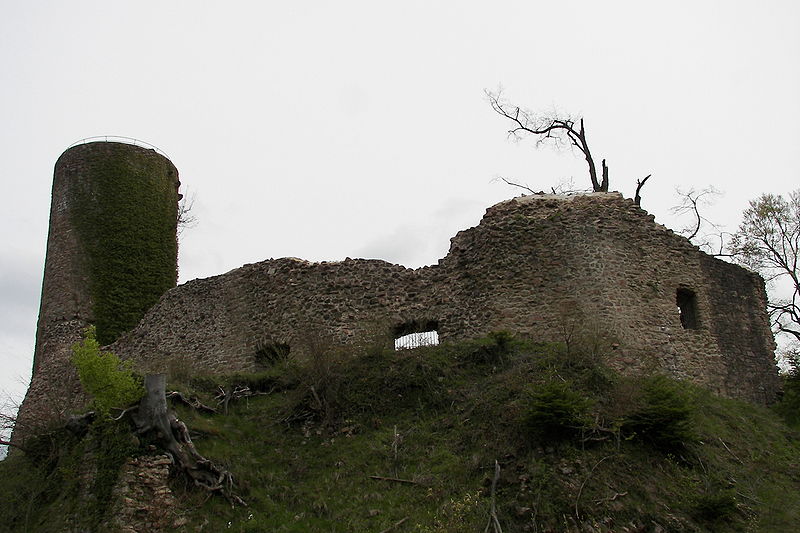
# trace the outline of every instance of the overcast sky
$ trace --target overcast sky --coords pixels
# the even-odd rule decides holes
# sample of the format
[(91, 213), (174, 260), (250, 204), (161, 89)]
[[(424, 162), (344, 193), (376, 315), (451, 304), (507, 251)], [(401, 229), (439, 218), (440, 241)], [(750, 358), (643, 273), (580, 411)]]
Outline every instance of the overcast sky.
[(580, 188), (588, 185), (585, 163), (578, 155), (506, 140), (507, 124), (489, 108), (483, 90), (503, 87), (509, 100), (534, 110), (571, 112), (585, 117), (589, 142), (596, 159), (608, 159), (612, 188), (632, 197), (637, 178), (653, 173), (643, 192), (643, 206), (671, 228), (680, 225), (668, 211), (678, 201), (674, 188), (714, 186), (725, 194), (707, 211), (709, 218), (733, 230), (748, 200), (764, 192), (785, 193), (800, 185), (800, 3), (795, 0), (630, 2), (602, 1), (301, 1), (284, 2), (118, 1), (0, 1), (0, 119), (0, 178), (2, 182), (0, 269), (0, 390), (20, 399), (29, 381), (45, 250), (53, 166), (60, 154), (78, 138), (116, 134), (146, 140), (166, 152), (179, 170), (184, 189), (195, 196), (196, 227), (186, 230), (180, 242), (180, 282), (222, 273), (249, 262), (288, 256), (327, 261), (353, 257), (380, 258), (413, 267), (433, 263), (447, 252), (451, 235), (477, 223), (487, 207), (518, 193), (495, 180), (500, 175), (543, 190), (571, 178)]

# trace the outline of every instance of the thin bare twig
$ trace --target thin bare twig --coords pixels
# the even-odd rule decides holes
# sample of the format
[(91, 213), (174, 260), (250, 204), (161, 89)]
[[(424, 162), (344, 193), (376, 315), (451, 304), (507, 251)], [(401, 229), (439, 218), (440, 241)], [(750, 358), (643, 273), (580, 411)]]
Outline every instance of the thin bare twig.
[(138, 409), (138, 404), (122, 410), (119, 416), (112, 418), (113, 421), (118, 421), (122, 419), (125, 415), (134, 410)]
[(744, 463), (728, 446), (719, 436), (718, 439), (724, 447), (740, 464), (744, 465)]
[(575, 508), (575, 513), (576, 519), (580, 520), (579, 507), (579, 503), (582, 493), (583, 489), (597, 467), (606, 460), (614, 456), (607, 456), (600, 459), (590, 470), (580, 487), (574, 504)]
[(502, 533), (502, 529), (496, 511), (496, 487), (500, 474), (500, 467), (499, 462), (495, 459), (495, 465), (494, 474), (491, 486), (490, 498), (491, 498), (490, 514), (484, 533), (489, 533), (490, 528), (496, 533)]
[(27, 453), (27, 449), (22, 446), (19, 445), (10, 441), (4, 440), (5, 439), (0, 439), (0, 445), (10, 446), (23, 451), (23, 452)]
[(391, 477), (380, 476), (370, 475), (369, 478), (374, 480), (378, 480), (394, 482), (406, 484), (412, 484), (417, 485), (418, 483), (416, 481), (410, 480)]
[(543, 194), (542, 190), (538, 192), (525, 185), (513, 182), (503, 177), (499, 177), (500, 180), (511, 186), (517, 187), (525, 190), (531, 193), (532, 194)]
[(620, 497), (623, 497), (628, 495), (628, 491), (620, 493), (615, 492), (613, 496), (604, 498), (597, 500), (595, 500), (595, 504), (598, 505), (604, 502), (608, 502), (615, 501)]
[(404, 517), (404, 518), (385, 529), (380, 532), (381, 533), (387, 533), (395, 529), (407, 521), (411, 517)]
[(168, 400), (178, 401), (199, 411), (202, 411), (210, 413), (217, 413), (216, 409), (204, 404), (196, 397), (190, 397), (188, 398), (178, 391), (172, 391), (165, 394)]

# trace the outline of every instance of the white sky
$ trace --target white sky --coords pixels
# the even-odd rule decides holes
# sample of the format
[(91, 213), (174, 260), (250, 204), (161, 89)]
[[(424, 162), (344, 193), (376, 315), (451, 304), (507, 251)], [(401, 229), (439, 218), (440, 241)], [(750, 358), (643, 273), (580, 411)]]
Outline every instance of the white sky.
[(584, 115), (594, 159), (608, 158), (612, 188), (632, 197), (637, 178), (653, 173), (643, 192), (643, 206), (672, 228), (678, 226), (668, 209), (678, 202), (674, 188), (714, 186), (726, 194), (706, 214), (732, 231), (748, 201), (764, 192), (786, 193), (800, 184), (800, 3), (795, 0), (630, 2), (608, 1), (337, 1), (248, 2), (152, 1), (0, 1), (0, 181), (2, 188), (0, 267), (0, 390), (20, 399), (29, 379), (45, 249), (53, 165), (65, 148), (78, 139), (96, 135), (124, 135), (149, 141), (169, 154), (195, 201), (196, 227), (185, 232), (180, 249), (181, 281), (223, 273), (248, 262), (291, 255), (317, 261), (372, 256), (411, 266), (433, 263), (445, 253), (455, 232), (476, 224), (487, 207), (518, 192), (492, 179), (502, 175), (545, 190), (572, 176), (579, 187), (589, 186), (584, 161), (575, 154), (506, 141), (506, 123), (491, 111), (482, 91), (503, 86), (510, 100), (537, 111), (556, 109)]

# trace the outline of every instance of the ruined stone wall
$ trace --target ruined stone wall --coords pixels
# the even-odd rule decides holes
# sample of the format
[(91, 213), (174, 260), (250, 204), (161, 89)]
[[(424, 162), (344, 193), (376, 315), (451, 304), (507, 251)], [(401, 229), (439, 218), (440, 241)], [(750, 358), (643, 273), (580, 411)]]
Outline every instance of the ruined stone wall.
[(170, 467), (174, 460), (168, 455), (151, 455), (128, 459), (121, 469), (119, 477), (113, 491), (113, 502), (109, 521), (105, 526), (104, 531), (116, 533), (138, 533), (142, 532), (155, 533), (182, 530), (187, 521), (184, 517), (180, 516), (181, 510), (177, 500), (169, 486)]
[[(44, 427), (86, 404), (72, 363), (70, 345), (82, 339), (82, 333), (88, 325), (102, 322), (107, 338), (113, 339), (124, 325), (132, 328), (154, 302), (176, 282), (177, 253), (176, 232), (178, 174), (171, 162), (153, 150), (115, 142), (98, 142), (74, 146), (63, 153), (55, 164), (46, 258), (36, 339), (32, 380), (18, 415), (14, 438), (18, 443), (27, 431)], [(98, 324), (98, 339), (103, 332)]]
[[(480, 224), (453, 237), (449, 254), (436, 265), (414, 270), (376, 260), (349, 260), (333, 263), (311, 263), (296, 259), (271, 260), (245, 266), (220, 276), (191, 282), (167, 292), (136, 329), (111, 346), (120, 356), (135, 360), (142, 370), (166, 370), (172, 364), (197, 372), (231, 372), (257, 369), (257, 348), (274, 343), (286, 344), (301, 358), (318, 339), (336, 343), (349, 343), (427, 323), (436, 327), (442, 341), (470, 338), (503, 328), (542, 341), (563, 341), (570, 332), (585, 339), (594, 337), (612, 348), (610, 363), (625, 373), (665, 370), (678, 377), (698, 382), (721, 394), (761, 402), (773, 399), (779, 385), (773, 357), (774, 346), (766, 314), (763, 280), (757, 275), (706, 255), (683, 238), (655, 223), (653, 217), (616, 193), (573, 196), (531, 196), (503, 202), (488, 209)], [(678, 308), (679, 293), (684, 298), (684, 326)]]

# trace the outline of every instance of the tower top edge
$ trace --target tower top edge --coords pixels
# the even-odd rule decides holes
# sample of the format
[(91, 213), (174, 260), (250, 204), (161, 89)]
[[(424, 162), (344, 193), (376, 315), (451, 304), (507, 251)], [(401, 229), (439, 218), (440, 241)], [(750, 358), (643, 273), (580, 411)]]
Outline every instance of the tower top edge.
[(153, 151), (165, 158), (171, 161), (170, 156), (165, 152), (156, 146), (152, 144), (142, 140), (130, 137), (120, 136), (106, 135), (104, 136), (96, 136), (84, 138), (74, 142), (65, 149), (64, 154), (75, 148), (86, 145), (95, 145), (99, 144), (110, 145), (114, 144), (132, 146)]

